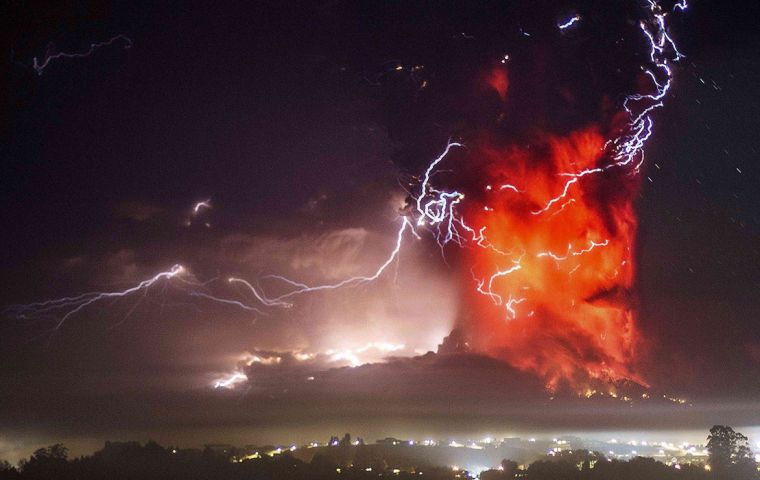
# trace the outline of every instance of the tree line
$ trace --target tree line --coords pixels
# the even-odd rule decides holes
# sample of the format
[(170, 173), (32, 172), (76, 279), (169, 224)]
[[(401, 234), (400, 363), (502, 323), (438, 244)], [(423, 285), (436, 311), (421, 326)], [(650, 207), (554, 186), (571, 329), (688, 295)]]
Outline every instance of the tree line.
[[(365, 462), (358, 456), (350, 462), (338, 463), (324, 455), (315, 455), (309, 463), (295, 458), (287, 453), (241, 461), (227, 453), (211, 449), (177, 449), (163, 447), (154, 442), (106, 442), (104, 448), (88, 456), (69, 458), (68, 451), (62, 444), (41, 448), (15, 466), (0, 461), (0, 480), (159, 480), (261, 480), (282, 479), (305, 480), (366, 480), (382, 478), (405, 480), (465, 480), (473, 477), (469, 473), (446, 467), (418, 467), (409, 471), (400, 471), (380, 459)], [(480, 480), (760, 480), (757, 468), (747, 437), (727, 426), (716, 425), (709, 432), (707, 447), (709, 455), (706, 464), (667, 465), (651, 458), (639, 457), (626, 461), (606, 458), (602, 453), (579, 450), (563, 452), (537, 460), (524, 469), (519, 468), (516, 462), (504, 460), (499, 468), (481, 472)]]

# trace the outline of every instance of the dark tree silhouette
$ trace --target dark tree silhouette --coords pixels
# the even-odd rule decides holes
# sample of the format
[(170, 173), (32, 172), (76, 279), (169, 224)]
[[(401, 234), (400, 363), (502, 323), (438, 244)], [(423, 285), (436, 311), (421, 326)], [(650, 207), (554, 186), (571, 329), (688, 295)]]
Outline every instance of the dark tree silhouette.
[(519, 472), (517, 463), (511, 460), (503, 459), (498, 470), (487, 470), (480, 473), (480, 480), (513, 480)]
[(504, 459), (501, 463), (501, 469), (508, 478), (513, 478), (518, 472), (518, 466), (517, 462), (508, 459)]
[(21, 475), (16, 468), (12, 466), (9, 462), (2, 460), (4, 461), (0, 461), (0, 480), (13, 480), (20, 479)]
[(68, 458), (68, 450), (63, 444), (55, 444), (46, 448), (42, 448), (35, 451), (29, 459), (20, 463), (20, 469), (24, 476), (24, 478), (37, 479), (61, 478), (61, 473), (67, 470)]
[(707, 447), (709, 454), (709, 460), (711, 468), (717, 480), (749, 480), (758, 478), (755, 461), (750, 448), (748, 438), (742, 434), (733, 430), (730, 426), (716, 425), (710, 429)]

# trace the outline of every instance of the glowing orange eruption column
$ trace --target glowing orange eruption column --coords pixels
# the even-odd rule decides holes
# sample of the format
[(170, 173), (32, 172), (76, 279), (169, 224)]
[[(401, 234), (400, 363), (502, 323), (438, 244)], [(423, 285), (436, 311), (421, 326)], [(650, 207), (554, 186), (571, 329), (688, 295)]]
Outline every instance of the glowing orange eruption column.
[(483, 228), (492, 247), (467, 249), (471, 272), (480, 288), (471, 297), (473, 313), (468, 326), (474, 347), (524, 370), (536, 372), (546, 379), (548, 388), (554, 390), (563, 379), (577, 389), (597, 380), (631, 379), (643, 384), (631, 367), (638, 339), (629, 293), (634, 277), (633, 252), (637, 224), (632, 203), (638, 188), (638, 177), (623, 169), (579, 178), (573, 182), (562, 173), (577, 172), (605, 165), (604, 138), (595, 127), (587, 127), (560, 138), (549, 136), (534, 141), (530, 147), (482, 147), (473, 153), (484, 163), (486, 190), (480, 201), (469, 202), (470, 211), (465, 215), (475, 229)]

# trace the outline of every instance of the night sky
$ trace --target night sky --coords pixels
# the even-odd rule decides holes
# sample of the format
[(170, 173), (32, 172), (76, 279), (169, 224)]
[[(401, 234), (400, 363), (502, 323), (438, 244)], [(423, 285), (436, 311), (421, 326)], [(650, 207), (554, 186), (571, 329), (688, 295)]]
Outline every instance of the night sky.
[[(538, 129), (563, 134), (598, 117), (600, 99), (606, 95), (615, 103), (635, 86), (643, 47), (617, 32), (632, 26), (637, 2), (350, 2), (333, 1), (266, 4), (262, 2), (36, 2), (4, 6), (0, 131), (1, 305), (8, 306), (96, 291), (120, 291), (181, 263), (213, 295), (244, 299), (227, 277), (255, 280), (274, 273), (314, 285), (372, 273), (393, 248), (408, 188), (451, 138), (475, 142), (486, 131), (508, 142), (521, 142)], [(551, 399), (539, 378), (484, 354), (435, 355), (443, 339), (469, 315), (463, 261), (454, 247), (442, 252), (429, 236), (404, 246), (397, 261), (376, 282), (297, 297), (290, 308), (260, 308), (260, 314), (195, 296), (174, 279), (128, 298), (91, 305), (56, 327), (60, 317), (21, 318), (4, 310), (0, 328), (0, 458), (11, 458), (47, 442), (62, 440), (84, 450), (106, 439), (149, 438), (190, 445), (214, 442), (308, 441), (347, 431), (368, 437), (486, 432), (616, 429), (703, 429), (719, 422), (759, 428), (760, 362), (760, 172), (757, 133), (760, 129), (760, 7), (754, 2), (694, 1), (688, 10), (674, 15), (669, 29), (685, 57), (674, 70), (675, 80), (656, 119), (634, 204), (638, 218), (634, 296), (642, 346), (634, 363), (656, 394), (688, 399), (686, 405)], [(509, 53), (510, 90), (505, 107), (483, 79)], [(59, 52), (78, 52), (120, 34), (125, 36), (83, 58), (54, 58), (39, 76), (32, 61)], [(213, 389), (214, 383), (239, 368), (250, 378), (233, 389)], [(329, 350), (353, 351), (360, 366), (331, 362)], [(565, 35), (556, 33), (557, 22), (577, 13), (583, 20)], [(253, 355), (282, 357), (277, 365), (240, 363)], [(373, 342), (394, 345), (390, 351), (360, 348)], [(315, 355), (304, 363), (294, 358), (299, 351)], [(193, 212), (194, 205), (207, 199), (212, 207)]]

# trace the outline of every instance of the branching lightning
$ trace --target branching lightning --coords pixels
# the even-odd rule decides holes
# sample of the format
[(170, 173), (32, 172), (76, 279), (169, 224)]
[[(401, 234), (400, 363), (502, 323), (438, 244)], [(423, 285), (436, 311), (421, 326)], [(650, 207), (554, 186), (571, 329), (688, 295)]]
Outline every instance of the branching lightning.
[(548, 257), (553, 259), (556, 261), (563, 261), (567, 259), (572, 256), (580, 256), (590, 252), (595, 248), (607, 246), (609, 242), (607, 239), (602, 242), (597, 242), (591, 241), (589, 247), (579, 250), (575, 251), (572, 249), (572, 245), (568, 245), (567, 252), (562, 256), (555, 254), (551, 252), (541, 252), (536, 255), (539, 258)]
[[(634, 173), (637, 173), (644, 160), (644, 146), (653, 133), (654, 122), (650, 113), (664, 105), (662, 100), (669, 91), (673, 77), (670, 61), (676, 62), (684, 58), (667, 30), (666, 15), (655, 0), (648, 0), (648, 6), (653, 19), (648, 23), (640, 22), (640, 28), (650, 47), (649, 57), (651, 62), (659, 72), (649, 68), (644, 68), (644, 73), (649, 76), (655, 89), (655, 93), (646, 94), (638, 93), (626, 96), (622, 106), (629, 116), (630, 122), (625, 132), (618, 137), (607, 142), (605, 146), (608, 150), (612, 161), (608, 165), (575, 172), (568, 172), (560, 175), (570, 177), (559, 195), (547, 201), (543, 208), (533, 213), (540, 214), (546, 212), (555, 204), (567, 196), (568, 190), (580, 178), (590, 175), (601, 173), (609, 169), (633, 166)], [(676, 5), (676, 9), (685, 10), (688, 6), (685, 1)]]
[(89, 306), (102, 301), (126, 297), (139, 292), (147, 293), (151, 287), (162, 281), (171, 279), (179, 276), (186, 272), (184, 267), (177, 264), (167, 271), (161, 272), (150, 278), (142, 281), (133, 287), (121, 291), (107, 292), (91, 292), (71, 297), (67, 297), (23, 305), (14, 305), (5, 309), (5, 313), (9, 314), (17, 318), (24, 318), (37, 317), (54, 314), (61, 315), (55, 328), (60, 328), (67, 319)]
[(53, 54), (46, 54), (41, 60), (34, 56), (33, 63), (33, 68), (38, 75), (42, 75), (45, 69), (54, 61), (60, 59), (66, 59), (85, 58), (90, 56), (97, 50), (103, 47), (109, 46), (119, 42), (123, 42), (123, 48), (127, 49), (131, 48), (133, 44), (132, 40), (123, 34), (119, 34), (103, 42), (92, 43), (86, 51), (82, 52), (69, 53), (65, 52), (60, 52)]

